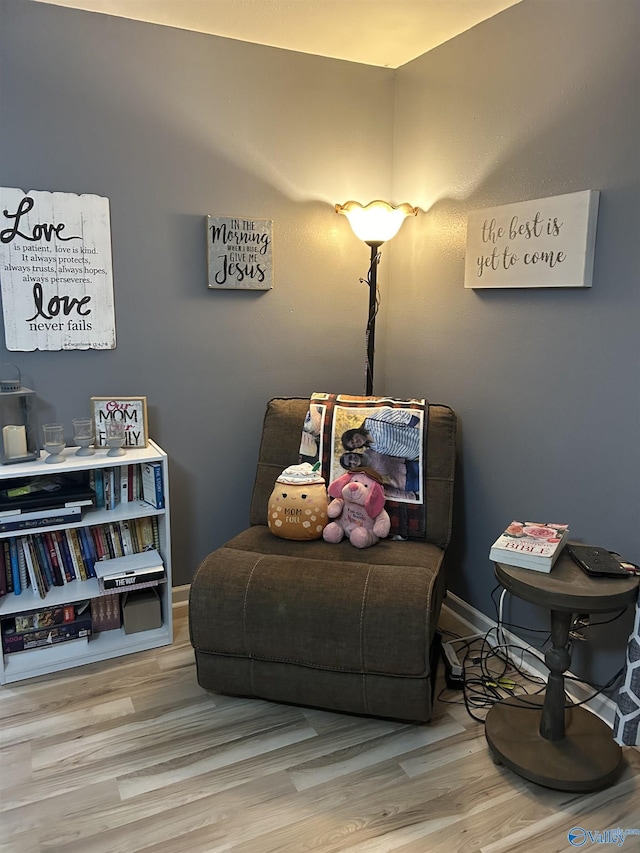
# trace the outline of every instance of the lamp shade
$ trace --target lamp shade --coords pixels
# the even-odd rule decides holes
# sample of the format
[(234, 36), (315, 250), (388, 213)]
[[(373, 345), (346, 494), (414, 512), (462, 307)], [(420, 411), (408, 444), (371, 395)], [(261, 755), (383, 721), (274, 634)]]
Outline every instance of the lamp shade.
[(408, 216), (417, 214), (418, 208), (406, 203), (395, 206), (381, 200), (375, 200), (364, 206), (358, 202), (349, 201), (342, 205), (336, 203), (335, 208), (336, 212), (346, 215), (354, 232), (359, 239), (371, 246), (377, 246), (394, 237), (399, 230), (404, 220)]

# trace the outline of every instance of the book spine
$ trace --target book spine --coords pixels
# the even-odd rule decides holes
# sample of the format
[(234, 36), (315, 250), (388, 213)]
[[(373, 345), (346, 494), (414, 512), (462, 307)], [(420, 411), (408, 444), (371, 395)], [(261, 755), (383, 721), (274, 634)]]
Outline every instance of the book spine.
[(143, 496), (145, 502), (158, 509), (164, 509), (164, 494), (162, 478), (162, 464), (158, 462), (143, 463), (142, 474)]
[(96, 508), (105, 508), (105, 496), (104, 475), (104, 471), (100, 467), (95, 469), (92, 469), (93, 479), (92, 487), (94, 488), (96, 504)]
[(7, 586), (7, 579), (5, 563), (4, 552), (4, 548), (0, 546), (0, 597), (5, 597), (8, 591)]
[(52, 533), (49, 531), (43, 534), (44, 544), (48, 552), (53, 573), (56, 580), (56, 585), (62, 586), (66, 583), (64, 573)]
[(64, 530), (60, 530), (56, 531), (52, 531), (52, 535), (59, 554), (59, 558), (64, 574), (66, 582), (69, 583), (75, 579), (74, 575), (72, 562), (68, 551), (68, 547)]
[(133, 547), (133, 543), (130, 531), (130, 524), (128, 520), (123, 520), (120, 525), (121, 535), (124, 555), (129, 555), (134, 553)]
[[(10, 558), (13, 586), (13, 590), (16, 595), (20, 595), (22, 591), (21, 579), (20, 578), (18, 556), (18, 542), (15, 537), (11, 537), (9, 541), (10, 553)], [(36, 588), (34, 583), (34, 592)]]
[(93, 546), (93, 542), (90, 533), (86, 527), (78, 528), (78, 536), (81, 550), (89, 578), (95, 577), (95, 571), (94, 566), (96, 559), (96, 555)]
[(160, 546), (159, 525), (158, 518), (154, 515), (151, 519), (153, 542), (153, 546), (156, 550), (160, 551)]
[(47, 590), (44, 583), (44, 580), (39, 571), (34, 560), (34, 552), (32, 549), (32, 544), (29, 536), (25, 536), (20, 539), (20, 544), (23, 550), (29, 576), (34, 593), (44, 600)]
[(40, 534), (32, 534), (32, 541), (40, 569), (44, 576), (48, 589), (56, 585), (52, 567), (42, 538)]
[(153, 528), (151, 518), (152, 517), (147, 516), (137, 519), (139, 533), (140, 551), (148, 550), (154, 547), (154, 543)]
[(69, 556), (73, 570), (74, 579), (79, 580), (84, 580), (80, 568), (77, 555), (71, 535), (72, 531), (71, 529), (67, 529), (62, 531), (66, 545), (66, 550)]
[(26, 537), (36, 577), (42, 597), (44, 598), (51, 587), (48, 576), (45, 572), (44, 567), (41, 565), (35, 541), (33, 535), (27, 535)]
[(4, 539), (2, 542), (2, 547), (4, 554), (5, 573), (6, 577), (7, 593), (14, 593), (13, 579), (11, 565), (11, 559), (9, 543), (9, 539)]
[(119, 526), (117, 523), (110, 523), (109, 528), (110, 536), (113, 546), (114, 553), (116, 557), (120, 557), (124, 555), (124, 551), (123, 549)]
[(109, 544), (108, 544), (106, 532), (103, 525), (100, 525), (95, 528), (100, 542), (101, 549), (100, 553), (101, 553), (100, 559), (107, 559), (110, 557)]
[(21, 586), (24, 591), (29, 585), (29, 581), (25, 559), (24, 554), (22, 548), (18, 547), (17, 551), (18, 555), (18, 560), (19, 574)]
[(81, 580), (87, 580), (88, 578), (87, 570), (79, 540), (77, 528), (70, 528), (68, 531), (70, 543), (70, 549), (72, 549), (79, 572), (79, 576)]
[(110, 469), (110, 474), (112, 486), (112, 500), (109, 509), (113, 510), (120, 505), (121, 499), (121, 478), (122, 470), (121, 466), (115, 466)]
[(141, 500), (141, 488), (140, 484), (141, 480), (141, 464), (136, 464), (132, 466), (133, 468), (133, 500), (137, 501)]

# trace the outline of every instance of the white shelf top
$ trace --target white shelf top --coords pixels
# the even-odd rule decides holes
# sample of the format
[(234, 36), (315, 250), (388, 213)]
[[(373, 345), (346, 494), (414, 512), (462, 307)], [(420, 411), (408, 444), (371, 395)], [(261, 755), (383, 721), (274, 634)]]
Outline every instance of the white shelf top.
[(57, 470), (66, 472), (73, 471), (141, 463), (166, 457), (166, 453), (153, 441), (149, 440), (148, 446), (144, 448), (125, 448), (125, 454), (120, 456), (107, 456), (109, 447), (97, 447), (94, 454), (89, 456), (77, 456), (76, 453), (79, 448), (75, 446), (68, 446), (63, 450), (64, 462), (52, 464), (46, 463), (47, 454), (43, 450), (39, 459), (30, 461), (4, 465), (0, 465), (0, 479), (7, 479), (31, 476), (53, 475)]

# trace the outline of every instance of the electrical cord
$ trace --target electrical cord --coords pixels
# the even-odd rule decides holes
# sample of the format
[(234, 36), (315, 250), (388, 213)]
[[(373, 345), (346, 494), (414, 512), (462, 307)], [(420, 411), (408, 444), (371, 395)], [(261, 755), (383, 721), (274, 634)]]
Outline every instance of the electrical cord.
[[(482, 636), (476, 636), (456, 645), (462, 669), (462, 700), (446, 699), (447, 686), (438, 694), (438, 700), (446, 704), (464, 704), (469, 716), (477, 722), (484, 723), (484, 718), (476, 712), (491, 708), (497, 702), (509, 703), (509, 697), (517, 698), (517, 707), (540, 711), (540, 702), (533, 699), (544, 691), (547, 682), (545, 678), (533, 675), (524, 666), (524, 656), (527, 652), (541, 658), (550, 641), (549, 629), (535, 629), (516, 623), (504, 622), (504, 604), (507, 590), (498, 585), (490, 593), (496, 609), (497, 624)], [(565, 692), (565, 708), (569, 709), (587, 704), (613, 686), (625, 670), (623, 666), (605, 685), (599, 686), (577, 676), (564, 674), (565, 681), (584, 685), (594, 692), (583, 700), (575, 701)], [(623, 609), (607, 620), (595, 622), (578, 614), (571, 625), (570, 643), (574, 639), (590, 628), (610, 624), (620, 618), (627, 610)], [(525, 646), (509, 642), (505, 632), (505, 627), (513, 627), (518, 631), (545, 634), (546, 638), (540, 647), (530, 644)], [(457, 640), (465, 640), (453, 631), (441, 631), (442, 634)], [(499, 601), (495, 596), (500, 589)], [(520, 662), (516, 659), (519, 654)]]

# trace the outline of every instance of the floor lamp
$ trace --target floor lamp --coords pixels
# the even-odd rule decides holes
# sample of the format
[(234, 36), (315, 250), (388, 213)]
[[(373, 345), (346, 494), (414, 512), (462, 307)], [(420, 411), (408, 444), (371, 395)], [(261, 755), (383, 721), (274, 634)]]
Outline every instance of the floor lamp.
[(375, 348), (375, 322), (379, 301), (377, 281), (377, 269), (381, 255), (379, 247), (397, 234), (405, 218), (411, 215), (415, 216), (419, 209), (407, 203), (395, 206), (379, 199), (363, 206), (358, 202), (352, 201), (335, 205), (336, 212), (346, 215), (356, 236), (371, 247), (370, 268), (366, 279), (360, 279), (369, 285), (369, 311), (366, 332), (366, 346), (367, 352), (365, 370), (365, 396), (371, 396), (373, 391), (374, 354)]

